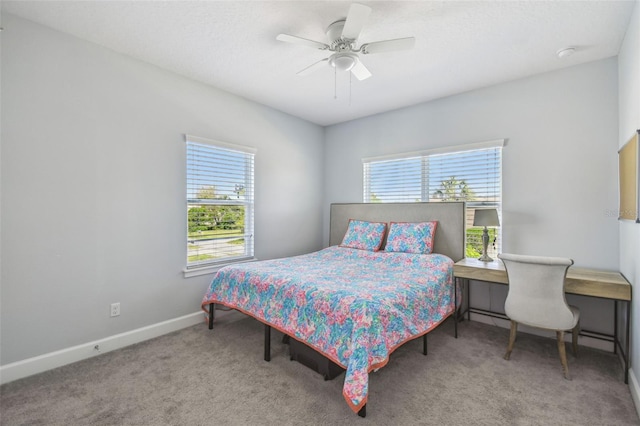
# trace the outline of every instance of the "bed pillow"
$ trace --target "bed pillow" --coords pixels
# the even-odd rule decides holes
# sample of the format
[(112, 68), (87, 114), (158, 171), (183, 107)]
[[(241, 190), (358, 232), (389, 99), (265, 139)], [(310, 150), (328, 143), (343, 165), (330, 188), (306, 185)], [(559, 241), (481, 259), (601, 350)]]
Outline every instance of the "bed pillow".
[(348, 228), (340, 247), (354, 248), (363, 250), (376, 251), (380, 250), (387, 226), (387, 224), (383, 222), (370, 222), (350, 219)]
[(398, 252), (413, 253), (428, 254), (432, 253), (433, 249), (437, 221), (432, 221), (428, 222), (413, 223), (401, 222), (391, 222), (385, 248), (386, 252)]

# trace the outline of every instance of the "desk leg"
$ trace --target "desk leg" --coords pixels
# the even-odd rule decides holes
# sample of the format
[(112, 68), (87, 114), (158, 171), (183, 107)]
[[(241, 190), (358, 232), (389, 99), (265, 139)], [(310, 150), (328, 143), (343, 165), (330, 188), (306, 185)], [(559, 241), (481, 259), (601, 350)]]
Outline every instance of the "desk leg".
[[(458, 336), (458, 304), (457, 298), (458, 290), (457, 292), (458, 286), (458, 282), (459, 278), (454, 278), (454, 331), (454, 337), (457, 338)], [(426, 349), (425, 347), (425, 351), (426, 353)]]
[(470, 297), (471, 292), (470, 281), (469, 279), (465, 279), (467, 291), (467, 320), (469, 321), (471, 320), (470, 315), (471, 315), (470, 308), (471, 308)]
[(625, 384), (628, 384), (629, 362), (630, 352), (629, 354), (630, 346), (630, 326), (631, 302), (629, 299), (626, 303), (627, 305), (625, 325), (626, 330), (625, 331), (625, 352), (624, 356), (625, 364), (624, 380)]
[(618, 326), (617, 328), (618, 322), (617, 323), (618, 315), (618, 301), (613, 299), (614, 307), (614, 354), (617, 354), (617, 348), (619, 340), (618, 331)]
[(617, 350), (619, 345), (624, 364), (624, 383), (628, 385), (628, 377), (630, 362), (630, 340), (629, 342), (630, 334), (630, 327), (631, 301), (620, 301), (626, 304), (626, 316), (624, 322), (624, 332), (625, 340), (624, 349), (622, 346), (619, 339), (618, 326), (618, 300), (614, 300), (614, 354), (617, 354)]

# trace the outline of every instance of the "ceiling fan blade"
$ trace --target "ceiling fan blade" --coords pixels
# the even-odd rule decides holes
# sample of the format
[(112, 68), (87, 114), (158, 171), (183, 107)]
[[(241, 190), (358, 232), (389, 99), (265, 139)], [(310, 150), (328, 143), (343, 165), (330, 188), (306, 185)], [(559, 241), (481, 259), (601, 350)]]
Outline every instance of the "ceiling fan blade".
[(415, 37), (409, 37), (407, 38), (402, 38), (398, 39), (375, 42), (363, 44), (361, 48), (363, 54), (382, 53), (395, 51), (412, 49), (415, 44)]
[(328, 60), (330, 58), (325, 58), (305, 68), (298, 72), (297, 71), (297, 75), (304, 76), (310, 74), (320, 68), (323, 67)]
[(277, 40), (285, 42), (303, 45), (310, 47), (315, 48), (322, 50), (325, 50), (329, 48), (329, 45), (319, 42), (299, 37), (286, 34), (279, 34), (276, 38)]
[(353, 3), (350, 8), (342, 32), (342, 38), (356, 40), (365, 24), (372, 9), (365, 5)]
[(360, 60), (358, 60), (354, 66), (351, 69), (352, 74), (359, 80), (364, 80), (372, 76), (371, 72), (364, 66)]

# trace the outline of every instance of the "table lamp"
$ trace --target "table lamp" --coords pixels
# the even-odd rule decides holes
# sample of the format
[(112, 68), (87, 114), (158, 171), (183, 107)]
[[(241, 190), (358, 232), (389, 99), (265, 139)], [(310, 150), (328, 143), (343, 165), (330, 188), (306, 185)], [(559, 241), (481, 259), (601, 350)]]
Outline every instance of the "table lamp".
[(475, 210), (473, 226), (484, 226), (482, 238), (483, 246), (483, 251), (482, 255), (478, 260), (485, 262), (490, 262), (494, 260), (487, 255), (487, 249), (489, 241), (489, 236), (487, 226), (496, 227), (500, 225), (498, 215), (496, 209), (477, 209)]

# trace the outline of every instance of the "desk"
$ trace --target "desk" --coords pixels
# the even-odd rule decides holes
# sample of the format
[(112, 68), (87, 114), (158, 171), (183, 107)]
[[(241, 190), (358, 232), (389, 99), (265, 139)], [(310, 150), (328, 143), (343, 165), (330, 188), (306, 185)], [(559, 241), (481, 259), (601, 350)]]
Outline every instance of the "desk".
[[(614, 353), (620, 348), (624, 363), (624, 371), (625, 383), (628, 383), (629, 357), (629, 327), (631, 303), (631, 285), (620, 272), (615, 272), (569, 267), (565, 281), (565, 293), (608, 299), (612, 300), (614, 304), (614, 333), (613, 337)], [(465, 258), (454, 264), (454, 274), (456, 285), (456, 295), (459, 282), (463, 286), (471, 280), (508, 285), (508, 277), (502, 261), (484, 262), (471, 258)], [(618, 301), (626, 302), (626, 317), (624, 323), (625, 343), (623, 348), (618, 337), (617, 317), (618, 309)], [(468, 306), (467, 311), (469, 318), (472, 310), (468, 296)], [(455, 315), (456, 321), (459, 315)]]

